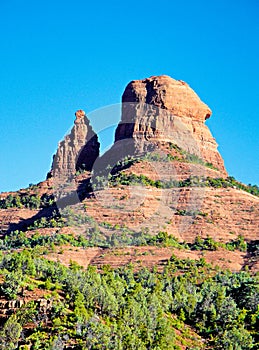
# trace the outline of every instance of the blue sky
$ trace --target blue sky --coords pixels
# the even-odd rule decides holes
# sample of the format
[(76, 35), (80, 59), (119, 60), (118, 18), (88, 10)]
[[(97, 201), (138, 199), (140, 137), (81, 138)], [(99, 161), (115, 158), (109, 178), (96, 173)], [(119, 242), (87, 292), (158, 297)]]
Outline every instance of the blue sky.
[[(213, 115), (207, 123), (217, 141), (228, 172), (244, 183), (259, 183), (258, 137), (259, 65), (259, 4), (258, 0), (176, 1), (171, 0), (149, 1), (82, 1), (30, 1), (0, 0), (0, 31), (1, 35), (0, 56), (0, 142), (1, 154), (0, 191), (15, 190), (43, 180), (49, 168), (58, 143), (73, 124), (74, 112), (81, 107), (88, 113), (98, 108), (120, 102), (123, 91), (129, 81), (156, 75), (166, 74), (187, 82), (213, 111)], [(93, 120), (92, 125), (100, 125), (101, 120)]]

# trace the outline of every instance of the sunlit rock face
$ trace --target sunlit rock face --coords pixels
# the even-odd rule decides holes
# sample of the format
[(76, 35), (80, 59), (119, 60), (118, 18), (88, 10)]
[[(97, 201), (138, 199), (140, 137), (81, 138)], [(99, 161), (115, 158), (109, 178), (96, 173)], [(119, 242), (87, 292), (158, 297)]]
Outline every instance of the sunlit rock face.
[(205, 120), (209, 118), (212, 113), (208, 106), (202, 102), (196, 93), (183, 81), (175, 80), (168, 76), (153, 76), (149, 78), (141, 80), (134, 80), (127, 85), (122, 97), (122, 114), (121, 121), (116, 130), (115, 137), (115, 143), (127, 139), (131, 142), (134, 140), (134, 146), (137, 152), (144, 152), (157, 146), (159, 147), (159, 142), (172, 142), (189, 152), (195, 154), (221, 171), (222, 177), (227, 175), (223, 160), (217, 149), (217, 144), (210, 131), (205, 124)]
[(91, 171), (93, 165), (96, 159), (99, 155), (100, 144), (99, 144), (97, 135), (94, 132), (87, 117), (86, 116), (84, 110), (78, 110), (75, 114), (76, 118), (74, 122), (74, 125), (70, 132), (59, 144), (57, 152), (54, 157), (51, 171), (53, 176), (56, 177), (60, 176), (67, 177), (74, 175), (77, 170), (81, 169)]

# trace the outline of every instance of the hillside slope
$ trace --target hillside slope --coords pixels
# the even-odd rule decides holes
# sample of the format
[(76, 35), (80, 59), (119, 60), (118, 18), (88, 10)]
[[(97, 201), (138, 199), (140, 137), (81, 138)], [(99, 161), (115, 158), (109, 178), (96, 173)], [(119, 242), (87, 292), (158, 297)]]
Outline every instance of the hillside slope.
[(259, 254), (259, 190), (257, 186), (246, 186), (228, 175), (214, 139), (205, 123), (212, 113), (187, 84), (165, 76), (130, 82), (126, 88), (122, 98), (122, 118), (116, 130), (114, 145), (104, 155), (99, 156), (99, 140), (83, 110), (77, 111), (74, 127), (59, 145), (46, 181), (19, 191), (0, 194), (0, 323), (0, 349), (40, 349), (211, 349), (254, 349), (258, 349), (258, 312), (259, 292), (258, 288)]

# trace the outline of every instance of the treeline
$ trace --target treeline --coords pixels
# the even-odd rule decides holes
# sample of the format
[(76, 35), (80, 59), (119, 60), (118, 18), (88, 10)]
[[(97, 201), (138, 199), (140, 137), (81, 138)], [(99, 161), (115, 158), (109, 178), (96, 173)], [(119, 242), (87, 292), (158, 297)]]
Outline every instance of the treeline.
[[(142, 185), (165, 189), (171, 188), (198, 187), (229, 188), (236, 188), (247, 192), (255, 196), (259, 196), (259, 187), (256, 185), (245, 185), (239, 182), (233, 177), (221, 178), (217, 178), (193, 176), (187, 179), (178, 181), (179, 180), (171, 180), (167, 181), (157, 180), (153, 180), (143, 174), (137, 175), (133, 173), (129, 174), (123, 172), (119, 172), (114, 174), (109, 174), (108, 177), (99, 175), (95, 176), (91, 181), (86, 182), (84, 190), (87, 193), (98, 190), (102, 190), (108, 185), (114, 186), (121, 185), (129, 186), (130, 185)], [(54, 196), (46, 194), (40, 196), (36, 194), (21, 194), (18, 193), (14, 194), (10, 194), (4, 198), (0, 198), (0, 209), (18, 208), (37, 209), (41, 209), (55, 206)]]
[[(172, 256), (162, 271), (143, 269), (136, 271), (131, 265), (114, 270), (107, 265), (99, 272), (91, 265), (85, 270), (72, 261), (69, 268), (65, 267), (58, 263), (48, 261), (40, 256), (35, 250), (25, 250), (18, 253), (0, 255), (0, 273), (1, 277), (0, 292), (7, 299), (22, 298), (26, 291), (44, 290), (49, 307), (41, 310), (37, 301), (32, 301), (11, 315), (4, 321), (0, 331), (0, 349), (7, 349), (125, 349), (168, 349), (180, 349), (181, 340), (190, 349), (258, 349), (259, 303), (259, 276), (252, 276), (247, 272), (232, 273), (228, 271), (215, 270), (202, 259), (198, 261), (188, 259), (182, 260)], [(189, 326), (204, 339), (205, 343), (186, 331), (185, 325)]]
[(0, 198), (0, 209), (19, 208), (37, 209), (50, 207), (51, 206), (55, 204), (53, 195), (43, 194), (45, 195), (40, 196), (36, 194), (21, 194), (17, 193), (15, 194), (10, 194), (4, 198)]
[[(179, 180), (171, 180), (167, 181), (157, 180), (153, 180), (146, 176), (142, 174), (138, 175), (132, 173), (128, 174), (122, 172), (113, 176), (109, 180), (111, 185), (137, 185), (141, 184), (145, 186), (150, 186), (158, 188), (174, 188), (178, 187), (182, 188), (187, 187), (202, 187), (225, 188), (235, 188), (240, 189), (249, 193), (256, 196), (259, 196), (259, 187), (256, 185), (245, 185), (239, 182), (232, 177), (222, 178), (201, 177), (197, 176), (192, 176), (188, 179), (177, 181)], [(97, 182), (96, 187), (102, 189), (104, 183), (104, 179), (100, 177), (101, 178), (97, 178)]]
[(136, 232), (132, 231), (127, 228), (119, 227), (115, 227), (105, 222), (101, 224), (113, 232), (109, 235), (104, 235), (100, 230), (98, 226), (94, 226), (84, 230), (84, 233), (76, 235), (70, 234), (63, 234), (58, 231), (42, 235), (37, 230), (32, 234), (17, 230), (12, 232), (0, 239), (0, 250), (18, 249), (24, 247), (31, 248), (38, 247), (50, 247), (66, 245), (67, 244), (76, 247), (99, 247), (104, 248), (134, 246), (151, 246), (170, 247), (179, 249), (196, 250), (204, 250), (215, 251), (221, 248), (231, 251), (237, 250), (251, 253), (256, 259), (259, 255), (259, 241), (246, 242), (244, 236), (240, 235), (236, 238), (226, 243), (215, 241), (212, 237), (208, 236), (204, 238), (197, 236), (193, 243), (179, 242), (177, 238), (172, 235), (168, 235), (167, 231), (162, 231), (152, 236), (146, 229)]

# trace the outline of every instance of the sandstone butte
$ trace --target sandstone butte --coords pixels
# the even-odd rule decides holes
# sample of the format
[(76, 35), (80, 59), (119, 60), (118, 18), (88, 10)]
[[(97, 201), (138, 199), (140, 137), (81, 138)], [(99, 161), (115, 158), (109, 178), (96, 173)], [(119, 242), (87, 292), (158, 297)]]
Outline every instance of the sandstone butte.
[[(161, 188), (150, 185), (151, 181), (187, 181), (192, 178), (226, 179), (228, 175), (222, 158), (217, 149), (217, 144), (204, 122), (213, 114), (209, 108), (186, 83), (163, 75), (129, 82), (122, 96), (122, 107), (121, 120), (116, 129), (114, 144), (102, 157), (99, 156), (100, 146), (97, 136), (83, 110), (77, 110), (73, 129), (59, 144), (48, 178), (32, 188), (24, 189), (11, 194), (15, 196), (36, 195), (41, 196), (55, 194), (57, 179), (61, 180), (62, 190), (66, 197), (70, 191), (75, 192), (79, 199), (70, 206), (70, 211), (92, 218), (83, 224), (73, 225), (54, 230), (57, 232), (78, 234), (78, 230), (85, 233), (94, 223), (101, 235), (109, 237), (115, 232), (111, 227), (116, 227), (116, 236), (122, 234), (121, 227), (126, 227), (133, 231), (148, 230), (151, 235), (163, 231), (175, 236), (179, 241), (193, 242), (197, 236), (205, 238), (209, 235), (217, 242), (228, 242), (242, 235), (247, 242), (256, 241), (258, 237), (259, 217), (259, 198), (233, 186), (191, 186), (171, 188)], [(149, 152), (159, 156), (154, 163), (147, 158), (117, 168), (117, 173), (126, 176), (141, 176), (150, 180), (145, 186), (131, 186), (121, 183), (95, 190), (88, 187), (92, 170), (101, 175), (108, 176), (105, 170), (107, 165), (113, 166), (125, 156), (146, 156)], [(103, 256), (103, 248), (92, 248), (74, 251), (65, 248), (64, 254), (53, 254), (48, 257), (69, 263), (69, 257), (83, 265), (91, 263), (100, 266), (106, 263), (116, 266), (132, 261), (138, 263), (133, 248), (127, 247), (128, 258), (114, 258), (112, 249)], [(26, 230), (36, 220), (53, 215), (54, 207), (34, 209), (17, 208), (0, 209), (0, 228), (3, 236), (16, 229)], [(209, 261), (236, 270), (246, 267), (259, 271), (258, 260), (251, 260), (248, 254), (238, 251), (230, 252), (220, 251), (204, 253)], [(169, 250), (156, 248), (154, 254), (142, 256), (141, 263), (147, 266), (158, 265), (171, 254)], [(189, 256), (199, 259), (202, 253), (182, 250), (174, 253), (180, 256)], [(52, 234), (54, 229), (42, 228), (37, 230), (43, 235)], [(5, 198), (11, 193), (3, 193), (1, 199)], [(149, 248), (137, 248), (145, 252)], [(33, 234), (33, 229), (28, 234)]]
[(217, 150), (217, 144), (206, 125), (204, 124), (206, 119), (210, 118), (212, 113), (208, 106), (202, 102), (195, 92), (184, 81), (175, 80), (168, 76), (154, 76), (147, 79), (133, 81), (128, 84), (122, 96), (122, 119), (116, 131), (115, 142), (129, 136), (137, 139), (139, 136), (147, 137), (149, 142), (166, 141), (172, 142), (192, 153), (196, 154), (219, 169), (224, 176), (227, 175), (222, 158)]
[[(113, 159), (118, 160), (125, 155), (146, 152), (153, 148), (161, 148), (161, 143), (170, 142), (174, 143), (191, 153), (195, 154), (218, 169), (222, 176), (228, 176), (222, 158), (217, 150), (217, 144), (205, 123), (212, 113), (208, 106), (201, 101), (197, 95), (187, 84), (182, 81), (175, 80), (167, 76), (160, 76), (141, 80), (133, 81), (127, 85), (122, 97), (122, 117), (115, 134), (115, 148), (105, 156), (110, 163)], [(90, 171), (99, 154), (99, 144), (97, 136), (93, 131), (83, 110), (77, 110), (74, 126), (71, 131), (59, 145), (58, 150), (54, 158), (52, 169), (54, 176), (69, 176), (81, 167)], [(118, 142), (123, 140), (127, 142)]]

